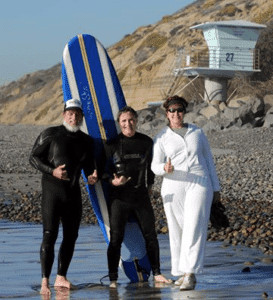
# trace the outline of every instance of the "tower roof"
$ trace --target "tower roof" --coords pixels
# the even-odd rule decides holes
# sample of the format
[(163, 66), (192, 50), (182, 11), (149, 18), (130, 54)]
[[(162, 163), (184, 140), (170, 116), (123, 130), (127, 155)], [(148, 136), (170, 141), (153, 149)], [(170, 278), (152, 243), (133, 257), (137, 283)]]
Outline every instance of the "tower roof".
[(201, 29), (205, 28), (218, 26), (223, 27), (241, 27), (252, 28), (256, 28), (261, 29), (266, 27), (266, 25), (264, 25), (247, 21), (241, 20), (233, 20), (231, 21), (227, 21), (209, 22), (203, 23), (190, 27), (192, 29)]

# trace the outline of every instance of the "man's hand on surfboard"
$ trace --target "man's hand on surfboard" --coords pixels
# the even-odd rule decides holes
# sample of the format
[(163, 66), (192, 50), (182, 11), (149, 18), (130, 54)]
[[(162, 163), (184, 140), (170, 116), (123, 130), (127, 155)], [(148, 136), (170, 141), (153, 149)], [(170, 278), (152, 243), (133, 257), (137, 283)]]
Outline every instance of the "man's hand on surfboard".
[(112, 185), (117, 186), (121, 186), (127, 183), (131, 178), (132, 177), (126, 178), (126, 177), (122, 175), (123, 176), (118, 176), (115, 174), (114, 173), (114, 178), (111, 182)]
[(93, 174), (88, 176), (88, 184), (93, 185), (98, 181), (98, 179), (97, 170), (94, 170)]
[(63, 165), (61, 165), (54, 169), (53, 172), (53, 176), (57, 178), (63, 180), (67, 180), (67, 181), (71, 180), (67, 177), (67, 171), (65, 169), (65, 164)]

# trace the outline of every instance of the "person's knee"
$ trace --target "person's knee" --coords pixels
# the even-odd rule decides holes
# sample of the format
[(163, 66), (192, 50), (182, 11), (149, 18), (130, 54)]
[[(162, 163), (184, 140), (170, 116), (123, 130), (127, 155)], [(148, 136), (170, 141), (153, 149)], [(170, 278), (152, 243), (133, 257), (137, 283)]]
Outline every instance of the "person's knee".
[(73, 245), (75, 244), (78, 237), (78, 232), (72, 232), (69, 234), (64, 234), (63, 237), (63, 244), (69, 245)]
[(43, 236), (43, 244), (48, 245), (52, 245), (52, 244), (54, 245), (56, 241), (58, 234), (58, 232), (54, 231), (44, 231)]
[(41, 252), (43, 252), (50, 249), (53, 249), (56, 241), (57, 240), (58, 232), (52, 231), (44, 231), (43, 235), (43, 239), (41, 247)]

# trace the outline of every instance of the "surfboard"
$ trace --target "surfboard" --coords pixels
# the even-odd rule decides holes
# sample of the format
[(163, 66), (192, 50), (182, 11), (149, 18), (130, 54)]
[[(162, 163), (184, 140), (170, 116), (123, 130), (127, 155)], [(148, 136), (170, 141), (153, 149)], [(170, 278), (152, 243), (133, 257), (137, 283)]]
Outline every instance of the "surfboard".
[[(94, 152), (95, 160), (99, 161), (103, 152), (105, 151), (105, 143), (115, 138), (120, 131), (118, 124), (115, 120), (119, 110), (126, 105), (126, 103), (120, 83), (113, 65), (103, 45), (93, 36), (86, 34), (81, 34), (71, 39), (65, 46), (63, 53), (62, 66), (62, 82), (64, 101), (74, 98), (81, 100), (84, 113), (84, 122), (82, 130), (91, 136), (94, 141)], [(121, 263), (120, 265), (131, 282), (146, 281), (150, 277), (151, 268), (149, 260), (147, 255), (145, 243), (142, 233), (136, 221), (131, 217), (127, 224), (121, 251)], [(109, 187), (107, 183), (100, 181), (93, 186), (86, 184), (87, 191), (106, 242), (109, 244), (110, 233), (109, 222), (109, 217), (107, 207), (107, 202), (109, 198)], [(83, 172), (83, 178), (87, 181)]]

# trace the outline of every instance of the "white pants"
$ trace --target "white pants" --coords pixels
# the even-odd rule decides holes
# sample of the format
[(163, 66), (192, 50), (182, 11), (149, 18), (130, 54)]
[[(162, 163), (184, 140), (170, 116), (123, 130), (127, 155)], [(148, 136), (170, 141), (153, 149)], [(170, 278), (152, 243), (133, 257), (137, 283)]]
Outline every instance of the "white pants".
[[(181, 180), (176, 175), (178, 174), (173, 174), (172, 179), (164, 179), (162, 187), (162, 194), (164, 206), (168, 224), (170, 244), (172, 269), (171, 272), (173, 276), (180, 276), (186, 273), (201, 273), (203, 269), (204, 254), (207, 236), (207, 230), (210, 214), (210, 210), (213, 196), (213, 192), (210, 179), (206, 177), (189, 173), (185, 179)], [(175, 178), (179, 180), (174, 180)]]

